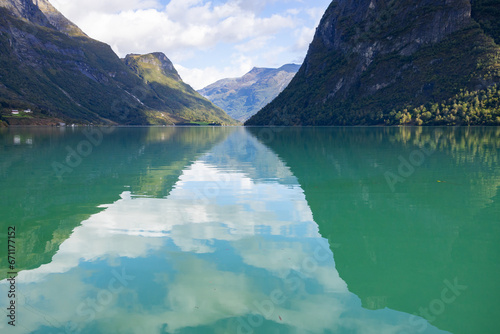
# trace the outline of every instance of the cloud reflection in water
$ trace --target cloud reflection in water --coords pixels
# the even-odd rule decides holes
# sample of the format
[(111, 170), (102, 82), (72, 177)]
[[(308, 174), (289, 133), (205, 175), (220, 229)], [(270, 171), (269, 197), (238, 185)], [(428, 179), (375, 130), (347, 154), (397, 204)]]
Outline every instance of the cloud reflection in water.
[[(348, 291), (347, 285), (339, 276), (327, 241), (321, 237), (301, 188), (288, 169), (272, 152), (247, 135), (245, 150), (230, 150), (231, 138), (185, 169), (175, 187), (166, 198), (139, 197), (129, 192), (122, 193), (120, 199), (82, 223), (62, 245), (51, 262), (36, 269), (20, 272), (18, 282), (22, 296), (19, 300), (19, 325), (12, 333), (62, 333), (123, 333), (271, 333), (416, 333), (417, 329), (411, 327), (408, 314), (387, 309), (374, 311), (363, 309), (359, 298)], [(256, 169), (237, 157), (239, 153), (249, 153), (249, 147), (258, 152), (269, 169), (262, 179)], [(216, 156), (228, 150), (235, 154), (235, 159), (221, 163), (222, 156)], [(279, 303), (269, 302), (276, 291), (280, 292)], [(425, 333), (443, 333), (433, 327), (427, 326)], [(265, 317), (255, 323), (251, 322), (250, 314)], [(116, 279), (120, 274), (131, 277), (120, 284)], [(234, 134), (239, 141), (244, 133), (238, 132)]]

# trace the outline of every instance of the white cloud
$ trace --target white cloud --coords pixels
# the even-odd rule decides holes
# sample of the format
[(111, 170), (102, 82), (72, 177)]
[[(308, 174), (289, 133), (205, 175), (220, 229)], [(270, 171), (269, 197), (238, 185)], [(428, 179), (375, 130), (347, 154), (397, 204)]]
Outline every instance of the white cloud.
[(260, 12), (261, 11), (268, 5), (273, 4), (277, 2), (279, 2), (279, 0), (254, 0), (250, 1), (246, 0), (236, 0), (235, 3), (236, 3), (242, 8), (246, 10), (252, 11), (256, 13)]
[(282, 47), (278, 46), (273, 48), (269, 48), (266, 52), (263, 53), (261, 57), (269, 64), (274, 67), (279, 67), (283, 65), (283, 63), (279, 62), (280, 57), (278, 56), (281, 54), (285, 52), (290, 49), (287, 47)]
[(213, 66), (202, 68), (187, 68), (179, 64), (174, 65), (183, 80), (191, 85), (195, 90), (201, 89), (213, 83), (222, 78), (232, 78), (239, 77), (250, 71), (254, 66), (254, 61), (250, 58), (240, 54), (238, 54), (233, 56), (234, 59), (227, 66), (220, 68)]
[(273, 37), (271, 36), (261, 36), (256, 38), (255, 38), (245, 43), (237, 45), (235, 47), (238, 51), (243, 52), (250, 52), (262, 49), (267, 45), (269, 44), (267, 43), (273, 39)]
[(292, 9), (289, 9), (286, 11), (287, 13), (295, 16), (299, 14), (300, 14), (300, 9), (294, 8), (290, 8)]
[(255, 38), (272, 35), (283, 29), (295, 27), (294, 20), (289, 16), (276, 14), (269, 17), (257, 17), (254, 12), (245, 9), (240, 3), (230, 2), (220, 5), (215, 5), (198, 0), (172, 0), (163, 11), (158, 9), (154, 1), (130, 1), (129, 6), (124, 5), (118, 13), (114, 11), (117, 7), (113, 5), (92, 7), (87, 3), (85, 9), (75, 6), (71, 7), (67, 1), (60, 0), (59, 8), (64, 11), (88, 34), (92, 37), (116, 45), (120, 57), (132, 52), (139, 53), (145, 53), (159, 50), (164, 51), (167, 55), (176, 50), (192, 48), (203, 49), (214, 46), (219, 42), (236, 43), (241, 42), (248, 38)]
[(115, 14), (123, 11), (153, 8), (161, 9), (161, 6), (158, 0), (87, 0), (83, 1), (65, 0), (49, 0), (53, 5), (72, 20), (76, 20), (80, 17), (88, 16), (93, 13), (100, 13)]
[(310, 17), (313, 20), (319, 22), (319, 21), (322, 17), (325, 11), (325, 8), (321, 7), (314, 7), (306, 10), (306, 12)]
[[(109, 44), (121, 58), (130, 53), (164, 52), (174, 63), (183, 65), (178, 69), (185, 82), (198, 89), (227, 76), (241, 76), (255, 66), (262, 67), (280, 66), (293, 60), (301, 59), (305, 53), (313, 31), (329, 0), (317, 0), (310, 2), (294, 0), (255, 0), (251, 1), (235, 0), (218, 1), (196, 0), (97, 0), (77, 1), (71, 0), (52, 0), (53, 5), (91, 37)], [(251, 63), (233, 61), (234, 55), (248, 58)]]
[(315, 29), (314, 28), (302, 27), (302, 28), (297, 30), (294, 32), (295, 40), (295, 44), (293, 45), (293, 49), (296, 50), (302, 50), (308, 48), (309, 45), (312, 41), (315, 33)]

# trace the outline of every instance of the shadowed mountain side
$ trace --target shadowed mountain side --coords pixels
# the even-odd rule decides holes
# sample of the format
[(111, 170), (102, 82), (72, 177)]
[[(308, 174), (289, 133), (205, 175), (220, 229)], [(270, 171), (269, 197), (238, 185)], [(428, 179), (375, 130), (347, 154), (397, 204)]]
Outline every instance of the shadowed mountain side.
[[(41, 26), (10, 15), (5, 8), (0, 7), (0, 43), (2, 47), (0, 53), (0, 108), (4, 112), (13, 109), (32, 109), (32, 118), (13, 118), (8, 120), (12, 125), (35, 119), (43, 120), (58, 119), (68, 122), (99, 123), (146, 124), (156, 116), (146, 114), (147, 108), (136, 100), (139, 98), (147, 105), (156, 103), (158, 99), (148, 89), (137, 76), (128, 69), (107, 45), (83, 36), (70, 36), (53, 28)], [(171, 123), (172, 119), (166, 116), (164, 123)], [(36, 7), (32, 11), (43, 15)]]
[[(376, 309), (389, 308), (426, 317), (435, 327), (455, 333), (495, 333), (500, 323), (497, 316), (500, 291), (494, 278), (500, 276), (500, 225), (490, 217), (500, 217), (500, 181), (495, 169), (498, 163), (500, 144), (499, 130), (479, 128), (467, 129), (334, 128), (292, 129), (248, 128), (252, 133), (274, 151), (298, 178), (321, 234), (329, 240), (340, 276), (348, 285), (349, 290), (360, 297), (365, 308)], [(448, 284), (466, 286), (451, 303), (439, 303)], [(412, 173), (401, 175), (398, 170), (403, 160), (414, 162), (417, 156), (423, 157)], [(384, 175), (399, 175), (402, 179), (391, 188)], [(429, 311), (430, 306), (442, 305), (446, 308), (437, 314)]]
[[(13, 125), (53, 125), (59, 123), (107, 124), (158, 125), (196, 123), (237, 124), (225, 112), (197, 93), (188, 85), (183, 83), (167, 57), (161, 53), (129, 56), (126, 64), (114, 53), (110, 46), (90, 38), (60, 13), (46, 0), (0, 0), (0, 115), (0, 126)], [(21, 110), (20, 114), (11, 114), (15, 110)]]
[(331, 2), (318, 27), (303, 64), (295, 77), (281, 94), (246, 122), (247, 125), (397, 125), (401, 124), (420, 125), (500, 125), (499, 85), (500, 81), (500, 48), (498, 44), (500, 13), (498, 1), (482, 0), (383, 0), (337, 0)]
[[(128, 190), (134, 195), (163, 198), (168, 195), (184, 169), (235, 129), (219, 128), (215, 132), (213, 128), (178, 128), (111, 129), (112, 133), (104, 134), (100, 144), (92, 146), (87, 157), (80, 156), (80, 164), (74, 152), (66, 162), (69, 152), (83, 151), (89, 147), (83, 144), (88, 138), (80, 130), (60, 129), (13, 129), (0, 132), (0, 189), (9, 189), (0, 195), (0, 227), (7, 232), (7, 226), (16, 226), (16, 250), (17, 270), (32, 269), (49, 262), (63, 241), (68, 238), (74, 228), (91, 215), (101, 211), (100, 205), (113, 203), (120, 198), (120, 194)], [(6, 257), (0, 260), (0, 278), (6, 278)], [(1, 235), (2, 244), (6, 243), (6, 234)], [(89, 131), (104, 131), (104, 128), (94, 128)]]

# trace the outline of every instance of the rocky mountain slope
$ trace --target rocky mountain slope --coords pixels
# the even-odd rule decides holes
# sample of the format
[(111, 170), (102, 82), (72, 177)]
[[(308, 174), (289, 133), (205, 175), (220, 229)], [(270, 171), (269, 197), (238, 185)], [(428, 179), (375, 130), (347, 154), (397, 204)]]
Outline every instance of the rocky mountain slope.
[[(218, 108), (202, 97), (191, 92), (186, 96), (187, 88), (179, 83), (182, 89), (171, 88), (163, 90), (154, 87), (125, 64), (111, 49), (108, 45), (89, 38), (75, 25), (68, 20), (45, 0), (0, 0), (0, 110), (3, 114), (3, 119), (12, 124), (51, 124), (58, 121), (71, 123), (128, 124), (164, 124), (198, 122), (234, 124), (234, 122)], [(31, 109), (33, 113), (13, 116), (9, 112), (14, 109), (19, 110)], [(183, 100), (182, 108), (169, 101)], [(188, 117), (185, 109), (190, 109), (194, 106)], [(194, 100), (198, 101), (192, 105), (186, 101)], [(173, 80), (181, 80), (177, 75)]]
[(417, 0), (413, 1), (379, 0), (337, 0), (332, 2), (322, 18), (303, 65), (288, 87), (276, 99), (248, 121), (246, 125), (297, 125), (430, 124), (462, 125), (473, 124), (500, 124), (500, 105), (499, 101), (500, 61), (499, 34), (500, 11), (498, 1), (484, 0)]
[(222, 79), (198, 91), (204, 96), (223, 109), (232, 117), (240, 121), (245, 121), (274, 99), (287, 86), (301, 66), (294, 64), (288, 64), (276, 69), (272, 68), (254, 68), (242, 77), (238, 78)]
[(184, 83), (170, 60), (162, 53), (154, 53), (143, 55), (128, 55), (124, 60), (125, 64), (135, 73), (142, 78), (144, 82), (162, 101), (163, 108), (168, 112), (184, 119), (207, 123), (214, 122), (229, 124), (234, 124), (234, 121), (221, 109), (213, 105), (210, 101), (203, 97), (190, 86)]

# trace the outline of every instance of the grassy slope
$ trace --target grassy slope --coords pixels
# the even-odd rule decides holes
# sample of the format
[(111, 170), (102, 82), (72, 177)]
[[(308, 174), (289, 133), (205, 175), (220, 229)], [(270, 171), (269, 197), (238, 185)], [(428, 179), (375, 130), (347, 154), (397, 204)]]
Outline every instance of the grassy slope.
[[(236, 124), (225, 113), (200, 96), (186, 84), (166, 82), (164, 77), (157, 82), (153, 80), (148, 84), (121, 61), (108, 45), (83, 36), (68, 36), (53, 29), (37, 26), (23, 20), (10, 16), (4, 8), (0, 8), (0, 110), (5, 116), (9, 116), (11, 109), (33, 109), (32, 124), (42, 124), (46, 120), (62, 120), (68, 123), (166, 124), (183, 123), (194, 121)], [(5, 117), (7, 121), (18, 121), (10, 117)]]
[(120, 123), (146, 123), (147, 119), (135, 100), (124, 91), (147, 91), (141, 81), (123, 65), (108, 45), (83, 37), (72, 38), (54, 30), (34, 25), (7, 15), (4, 9), (0, 7), (0, 47), (0, 102), (4, 108), (17, 108), (30, 107), (36, 112), (50, 116), (61, 117), (67, 121), (78, 120), (86, 122), (105, 122), (109, 120)]
[[(483, 24), (474, 23), (470, 26), (453, 34), (439, 43), (422, 49), (407, 58), (398, 54), (391, 54), (376, 58), (363, 75), (357, 88), (351, 90), (350, 94), (341, 98), (325, 99), (331, 89), (336, 84), (333, 73), (349, 73), (355, 67), (355, 61), (340, 52), (330, 52), (315, 40), (311, 47), (315, 49), (314, 53), (309, 55), (311, 67), (306, 75), (304, 65), (286, 90), (276, 99), (248, 121), (247, 125), (269, 124), (280, 125), (317, 125), (402, 124), (432, 125), (436, 124), (457, 125), (473, 124), (500, 125), (499, 87), (492, 84), (500, 82), (500, 49), (493, 38), (498, 39), (498, 23), (490, 23), (488, 32), (492, 32), (493, 36), (488, 36), (482, 28), (488, 25), (481, 14), (485, 12), (496, 17), (499, 16), (489, 9), (489, 1), (479, 1), (473, 9), (473, 18)], [(396, 82), (373, 93), (367, 92), (365, 88), (389, 81), (396, 68), (400, 70)], [(383, 27), (373, 34), (382, 34), (387, 27)], [(376, 39), (382, 36), (367, 36)]]
[(177, 73), (171, 75), (161, 70), (161, 65), (159, 60), (152, 54), (146, 55), (129, 55), (125, 60), (125, 62), (158, 96), (162, 103), (172, 114), (194, 123), (207, 123), (228, 124), (233, 125), (237, 123), (232, 119), (222, 110), (203, 97), (190, 86), (181, 81), (176, 79)]

